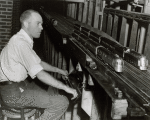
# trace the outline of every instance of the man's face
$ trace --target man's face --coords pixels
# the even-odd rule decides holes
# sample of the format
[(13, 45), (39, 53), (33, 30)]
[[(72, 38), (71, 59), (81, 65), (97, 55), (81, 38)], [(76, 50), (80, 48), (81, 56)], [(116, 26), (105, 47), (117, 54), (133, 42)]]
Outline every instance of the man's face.
[(39, 38), (41, 33), (43, 29), (42, 25), (43, 23), (42, 17), (37, 13), (32, 13), (32, 14), (28, 21), (28, 28), (27, 26), (28, 33), (31, 38)]

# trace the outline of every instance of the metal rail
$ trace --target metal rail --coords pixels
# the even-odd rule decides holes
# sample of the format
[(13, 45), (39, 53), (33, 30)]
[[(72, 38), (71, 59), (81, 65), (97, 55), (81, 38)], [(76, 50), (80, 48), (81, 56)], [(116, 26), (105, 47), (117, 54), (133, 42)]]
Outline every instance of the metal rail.
[(131, 12), (123, 10), (119, 10), (110, 8), (105, 8), (104, 10), (104, 14), (105, 13), (109, 14), (107, 13), (111, 14), (124, 17), (127, 18), (136, 20), (142, 22), (148, 22), (149, 24), (150, 20), (150, 15), (148, 14), (143, 13), (145, 14), (141, 13), (133, 12)]

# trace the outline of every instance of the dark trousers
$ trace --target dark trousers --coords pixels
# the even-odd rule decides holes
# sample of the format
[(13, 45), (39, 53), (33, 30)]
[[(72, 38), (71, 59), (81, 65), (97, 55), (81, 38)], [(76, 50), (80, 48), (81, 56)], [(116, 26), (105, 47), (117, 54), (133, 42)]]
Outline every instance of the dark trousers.
[(59, 119), (64, 113), (67, 110), (69, 103), (68, 99), (65, 96), (61, 95), (55, 93), (55, 89), (53, 87), (49, 87), (48, 91), (45, 90), (38, 86), (33, 82), (32, 83), (26, 82), (25, 82), (16, 83), (16, 84), (0, 86), (0, 90), (2, 98), (5, 103), (10, 106), (32, 106), (42, 108), (46, 108), (44, 112), (38, 119), (39, 120), (59, 120)]

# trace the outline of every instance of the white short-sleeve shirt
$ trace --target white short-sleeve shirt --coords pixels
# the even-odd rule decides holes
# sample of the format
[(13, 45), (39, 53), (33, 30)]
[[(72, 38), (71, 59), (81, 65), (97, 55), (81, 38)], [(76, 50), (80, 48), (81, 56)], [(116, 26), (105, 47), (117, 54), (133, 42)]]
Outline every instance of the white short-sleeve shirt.
[(29, 74), (33, 80), (36, 76), (36, 74), (42, 70), (43, 70), (43, 68), (40, 64), (41, 60), (38, 56), (33, 49), (33, 41), (26, 32), (22, 29), (18, 32), (18, 33), (13, 36), (12, 37), (6, 46), (5, 46), (0, 55), (0, 63), (1, 61), (0, 68), (0, 82), (4, 81), (8, 81), (8, 79), (11, 81), (18, 82), (22, 81), (26, 79)]

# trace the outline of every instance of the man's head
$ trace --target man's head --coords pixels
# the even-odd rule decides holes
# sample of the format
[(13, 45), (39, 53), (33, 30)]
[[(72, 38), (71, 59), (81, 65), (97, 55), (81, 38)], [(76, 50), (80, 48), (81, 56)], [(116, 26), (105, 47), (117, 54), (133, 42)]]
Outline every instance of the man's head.
[(37, 11), (31, 10), (27, 10), (23, 12), (20, 17), (20, 21), (21, 23), (22, 29), (24, 29), (31, 38), (39, 38), (42, 30), (43, 30), (42, 23), (43, 25), (43, 21), (41, 16)]

